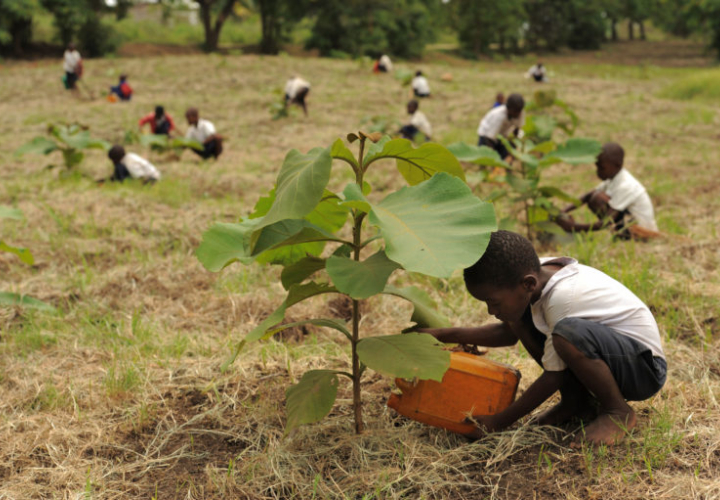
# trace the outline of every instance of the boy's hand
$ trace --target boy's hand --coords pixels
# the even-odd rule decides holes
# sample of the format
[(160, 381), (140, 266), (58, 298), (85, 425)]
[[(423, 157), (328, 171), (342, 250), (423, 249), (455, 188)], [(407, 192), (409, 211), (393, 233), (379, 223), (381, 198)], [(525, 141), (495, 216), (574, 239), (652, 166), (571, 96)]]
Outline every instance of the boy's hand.
[(565, 214), (561, 214), (561, 215), (554, 219), (555, 223), (567, 232), (571, 232), (574, 228), (575, 224), (573, 217), (569, 215)]
[(477, 428), (470, 434), (467, 435), (478, 439), (488, 433), (502, 430), (505, 426), (497, 419), (495, 415), (475, 415), (465, 419), (463, 423), (473, 423)]

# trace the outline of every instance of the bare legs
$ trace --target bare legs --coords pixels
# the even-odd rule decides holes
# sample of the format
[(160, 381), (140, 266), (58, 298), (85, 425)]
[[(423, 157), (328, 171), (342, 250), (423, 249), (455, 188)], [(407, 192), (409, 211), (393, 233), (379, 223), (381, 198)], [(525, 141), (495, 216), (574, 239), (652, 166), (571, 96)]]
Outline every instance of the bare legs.
[[(636, 427), (636, 417), (635, 413), (625, 400), (608, 366), (601, 360), (588, 358), (574, 346), (566, 340), (558, 335), (553, 335), (553, 344), (558, 354), (565, 362), (570, 370), (586, 390), (595, 395), (600, 405), (600, 415), (585, 428), (584, 439), (589, 442), (596, 445), (605, 444), (615, 444), (623, 438), (626, 431)], [(578, 435), (573, 442), (573, 447), (579, 447), (584, 437)]]

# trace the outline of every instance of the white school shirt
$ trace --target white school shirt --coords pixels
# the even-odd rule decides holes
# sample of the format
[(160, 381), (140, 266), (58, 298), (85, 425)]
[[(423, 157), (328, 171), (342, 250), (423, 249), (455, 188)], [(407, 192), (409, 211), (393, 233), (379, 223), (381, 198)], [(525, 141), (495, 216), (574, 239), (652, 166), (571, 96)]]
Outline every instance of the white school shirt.
[(160, 174), (156, 167), (147, 160), (136, 154), (132, 153), (127, 153), (122, 159), (120, 163), (124, 164), (132, 178), (137, 179), (147, 179), (160, 180)]
[(379, 61), (379, 65), (384, 66), (387, 72), (391, 72), (393, 67), (392, 63), (389, 57), (385, 54), (384, 54), (380, 57)]
[(428, 138), (430, 138), (432, 134), (432, 128), (430, 123), (424, 113), (418, 110), (412, 115), (410, 123), (418, 129), (422, 133)]
[(492, 109), (484, 116), (479, 125), (477, 132), (479, 136), (484, 136), (492, 139), (496, 139), (498, 135), (509, 136), (515, 128), (523, 128), (525, 121), (524, 110), (517, 118), (511, 119), (508, 118), (506, 105), (501, 105)]
[(650, 349), (654, 356), (665, 358), (662, 347), (657, 323), (649, 309), (637, 296), (622, 284), (597, 269), (580, 264), (574, 259), (566, 257), (540, 259), (543, 264), (553, 261), (565, 265), (549, 279), (542, 291), (539, 299), (531, 305), (532, 318), (535, 327), (547, 336), (542, 361), (543, 368), (548, 371), (563, 371), (567, 366), (555, 351), (552, 341), (552, 335), (555, 325), (561, 320), (567, 318), (579, 318), (600, 323), (611, 328), (619, 334), (625, 335), (639, 342)]
[(530, 67), (527, 72), (526, 75), (527, 78), (530, 78), (536, 75), (541, 75), (543, 79), (544, 80), (546, 76), (546, 70), (544, 66), (539, 67), (537, 64)]
[(430, 87), (428, 81), (424, 76), (420, 75), (421, 76), (415, 76), (412, 81), (412, 87), (418, 94), (429, 95), (430, 93)]
[(70, 51), (69, 49), (64, 52), (64, 57), (63, 68), (65, 72), (71, 73), (75, 73), (77, 69), (78, 64), (81, 60), (81, 56), (77, 50)]
[(306, 81), (299, 77), (295, 77), (288, 80), (285, 87), (285, 93), (290, 99), (294, 99), (299, 92), (304, 89), (310, 89), (310, 84)]
[(187, 139), (195, 140), (203, 144), (207, 138), (217, 133), (214, 125), (210, 121), (203, 119), (199, 119), (197, 125), (191, 125), (186, 134)]
[(623, 167), (612, 179), (608, 179), (600, 183), (596, 189), (607, 194), (610, 198), (609, 203), (610, 207), (620, 212), (627, 210), (638, 226), (653, 231), (658, 231), (651, 200), (646, 190), (642, 184)]

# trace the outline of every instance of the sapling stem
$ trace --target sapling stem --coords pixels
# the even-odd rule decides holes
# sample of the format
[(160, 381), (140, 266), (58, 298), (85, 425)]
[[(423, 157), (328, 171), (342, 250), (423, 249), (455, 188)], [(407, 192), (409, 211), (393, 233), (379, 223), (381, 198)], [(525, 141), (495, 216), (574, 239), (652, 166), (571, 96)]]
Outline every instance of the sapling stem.
[[(360, 337), (359, 333), (360, 311), (360, 301), (356, 299), (352, 299), (352, 363), (353, 385), (353, 405), (355, 421), (355, 428), (356, 434), (362, 433), (363, 429), (361, 391), (360, 379), (362, 375), (359, 359), (357, 352), (357, 347)], [(365, 216), (362, 212), (355, 210), (353, 213), (353, 257), (355, 261), (360, 261), (360, 251), (362, 247), (362, 223)], [(365, 137), (361, 137), (359, 147), (358, 163), (359, 167), (356, 171), (356, 182), (362, 191), (363, 177), (364, 172), (363, 163)]]

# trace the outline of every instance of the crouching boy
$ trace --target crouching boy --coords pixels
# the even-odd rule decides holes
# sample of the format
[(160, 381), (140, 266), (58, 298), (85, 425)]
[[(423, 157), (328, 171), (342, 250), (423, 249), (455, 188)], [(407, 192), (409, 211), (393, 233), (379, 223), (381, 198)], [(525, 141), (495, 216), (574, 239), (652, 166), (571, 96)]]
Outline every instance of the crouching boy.
[(581, 196), (581, 206), (586, 205), (599, 219), (593, 224), (576, 223), (570, 215), (564, 215), (578, 208), (573, 204), (565, 208), (563, 215), (556, 220), (557, 224), (568, 232), (589, 232), (611, 227), (619, 239), (629, 239), (633, 237), (642, 238), (659, 235), (652, 202), (645, 188), (627, 169), (623, 168), (624, 158), (624, 150), (619, 144), (612, 142), (604, 144), (596, 162), (596, 173), (602, 182), (595, 189)]
[[(128, 178), (137, 179), (141, 180), (146, 184), (155, 182), (160, 179), (160, 173), (150, 162), (138, 155), (133, 153), (127, 153), (122, 145), (113, 145), (107, 154), (112, 162), (114, 168), (113, 175), (106, 180), (121, 182)], [(98, 182), (103, 183), (104, 179)]]
[(539, 259), (529, 240), (513, 232), (499, 231), (492, 234), (487, 250), (478, 262), (464, 271), (465, 284), (470, 295), (487, 304), (489, 314), (494, 316), (501, 322), (478, 327), (421, 329), (444, 342), (496, 347), (515, 345), (519, 340), (544, 371), (516, 401), (503, 411), (494, 415), (473, 415), (480, 428), (473, 436), (505, 428), (532, 411), (559, 390), (561, 401), (537, 417), (535, 422), (545, 425), (557, 425), (587, 413), (596, 399), (599, 409), (596, 417), (572, 443), (577, 447), (584, 439), (593, 444), (612, 444), (622, 439), (625, 433), (636, 425), (636, 414), (627, 402), (647, 400), (661, 389), (666, 379), (666, 363), (656, 322), (647, 306), (625, 286), (601, 272), (567, 257)]
[(503, 160), (509, 156), (509, 152), (500, 139), (500, 135), (506, 138), (518, 137), (520, 133), (520, 129), (524, 126), (525, 118), (523, 111), (525, 103), (523, 97), (519, 94), (515, 93), (510, 95), (505, 103), (494, 107), (484, 116), (479, 125), (477, 132), (479, 137), (478, 142), (478, 146), (487, 146), (494, 149), (498, 153)]
[(223, 138), (216, 131), (214, 124), (208, 120), (200, 119), (198, 108), (191, 107), (186, 112), (186, 117), (189, 127), (186, 133), (186, 138), (192, 140), (199, 142), (203, 148), (202, 150), (191, 149), (205, 160), (211, 157), (217, 159), (223, 150)]

